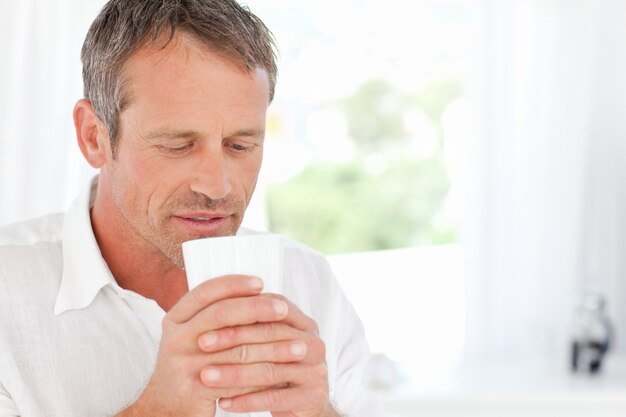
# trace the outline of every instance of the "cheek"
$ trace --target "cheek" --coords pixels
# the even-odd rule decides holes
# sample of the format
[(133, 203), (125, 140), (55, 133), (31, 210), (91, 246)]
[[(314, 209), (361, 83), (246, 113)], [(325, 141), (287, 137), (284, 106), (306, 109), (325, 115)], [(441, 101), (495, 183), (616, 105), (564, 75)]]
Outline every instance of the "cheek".
[(159, 172), (167, 168), (166, 164), (160, 163), (158, 158), (151, 156), (148, 155), (135, 158), (129, 159), (126, 164), (132, 172), (133, 176), (139, 180), (148, 180), (159, 174)]
[(126, 177), (121, 179), (126, 183), (121, 186), (131, 190), (129, 198), (131, 199), (133, 205), (140, 211), (148, 213), (158, 211), (176, 191), (181, 186), (181, 181), (185, 178), (183, 168), (172, 169), (174, 164), (170, 163), (159, 158), (147, 156), (143, 158), (136, 158), (132, 160), (125, 161), (124, 164), (127, 168)]
[(239, 179), (246, 194), (247, 200), (250, 200), (251, 195), (255, 188), (261, 166), (262, 158), (262, 152), (257, 158), (252, 159), (245, 164), (240, 167), (239, 175)]

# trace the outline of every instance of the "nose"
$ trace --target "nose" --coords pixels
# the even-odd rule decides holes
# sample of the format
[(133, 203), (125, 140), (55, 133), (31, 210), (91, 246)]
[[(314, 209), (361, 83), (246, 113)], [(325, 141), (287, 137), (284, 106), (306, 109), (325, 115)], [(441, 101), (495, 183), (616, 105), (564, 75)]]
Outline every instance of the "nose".
[(189, 186), (192, 191), (203, 194), (207, 197), (213, 200), (219, 200), (224, 198), (232, 191), (232, 187), (229, 178), (228, 162), (224, 158), (219, 152), (206, 152), (199, 160), (189, 181)]

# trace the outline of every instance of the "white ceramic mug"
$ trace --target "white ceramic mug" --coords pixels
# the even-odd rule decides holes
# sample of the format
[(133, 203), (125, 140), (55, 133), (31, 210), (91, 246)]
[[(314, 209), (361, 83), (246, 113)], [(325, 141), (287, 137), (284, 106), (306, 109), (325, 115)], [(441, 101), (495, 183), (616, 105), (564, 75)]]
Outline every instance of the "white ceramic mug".
[(282, 246), (280, 236), (272, 234), (251, 234), (247, 235), (205, 238), (188, 241), (182, 244), (183, 255), (188, 283), (190, 290), (206, 280), (225, 275), (237, 274), (257, 276), (265, 282), (263, 292), (272, 293), (282, 293)]

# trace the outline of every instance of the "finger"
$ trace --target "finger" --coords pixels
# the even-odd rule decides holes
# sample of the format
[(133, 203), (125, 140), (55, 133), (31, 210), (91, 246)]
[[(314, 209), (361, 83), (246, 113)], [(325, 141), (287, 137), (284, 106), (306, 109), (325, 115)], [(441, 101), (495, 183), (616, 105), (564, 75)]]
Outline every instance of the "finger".
[(222, 328), (251, 324), (259, 322), (265, 322), (278, 321), (284, 319), (288, 313), (288, 304), (281, 300), (273, 298), (263, 297), (249, 297), (224, 299), (212, 304), (194, 316), (189, 322), (190, 329), (195, 332), (196, 337), (205, 332)]
[(257, 344), (248, 344), (240, 345), (230, 349), (217, 352), (209, 355), (210, 365), (235, 364), (246, 364), (266, 362), (281, 363), (290, 363), (299, 361), (306, 357), (307, 351), (307, 344), (301, 341), (284, 341), (284, 342)]
[(203, 352), (214, 352), (229, 349), (236, 346), (247, 344), (253, 344), (282, 341), (295, 340), (303, 340), (307, 335), (302, 331), (283, 323), (277, 322), (270, 322), (266, 323), (257, 323), (250, 325), (246, 325), (223, 328), (207, 332), (201, 335), (198, 339), (198, 345)]
[(232, 275), (215, 278), (206, 281), (184, 295), (174, 307), (167, 313), (166, 317), (170, 320), (176, 323), (183, 323), (188, 321), (208, 306), (220, 300), (228, 298), (255, 295), (261, 292), (263, 285), (263, 281), (259, 278), (250, 276), (238, 275)]
[(297, 306), (284, 296), (277, 294), (263, 294), (260, 296), (271, 297), (285, 302), (288, 304), (289, 312), (287, 316), (281, 321), (291, 326), (311, 334), (319, 335), (319, 327), (314, 320), (302, 312), (298, 306)]
[[(266, 386), (264, 387), (240, 387), (232, 388), (234, 387), (215, 388), (209, 389), (211, 390), (210, 397), (215, 399), (222, 398), (227, 398), (240, 396), (256, 392), (259, 392), (269, 388), (275, 388), (277, 387)], [(202, 387), (203, 389), (207, 390), (210, 388)]]
[(312, 410), (317, 410), (322, 411), (331, 407), (329, 402), (328, 391), (325, 386), (321, 385), (315, 388), (307, 387), (291, 387), (283, 389), (273, 388), (233, 397), (222, 397), (218, 403), (223, 410), (234, 413), (259, 412), (267, 411), (276, 412), (282, 412)]
[(294, 383), (298, 384), (304, 380), (315, 379), (321, 378), (327, 382), (327, 369), (325, 364), (310, 365), (294, 364), (280, 364), (265, 362), (264, 363), (246, 364), (238, 364), (211, 366), (204, 368), (201, 372), (201, 379), (204, 384), (210, 387), (235, 387), (258, 386), (274, 386), (285, 383)]

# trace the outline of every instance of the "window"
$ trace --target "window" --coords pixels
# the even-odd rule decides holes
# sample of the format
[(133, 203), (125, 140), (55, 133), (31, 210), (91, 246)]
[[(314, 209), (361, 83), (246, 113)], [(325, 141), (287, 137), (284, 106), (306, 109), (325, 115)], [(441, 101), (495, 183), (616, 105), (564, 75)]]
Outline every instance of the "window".
[[(384, 353), (403, 364), (408, 372), (419, 369), (421, 375), (432, 375), (460, 351), (463, 343), (463, 252), (456, 243), (463, 211), (463, 170), (468, 110), (463, 96), (469, 66), (470, 12), (468, 2), (456, 0), (382, 1), (375, 0), (299, 1), (259, 0), (250, 5), (275, 33), (280, 51), (279, 78), (275, 100), (269, 110), (265, 160), (259, 186), (268, 229), (301, 241), (328, 255), (335, 271), (364, 322), (373, 351)], [(412, 328), (400, 330), (406, 323)]]

